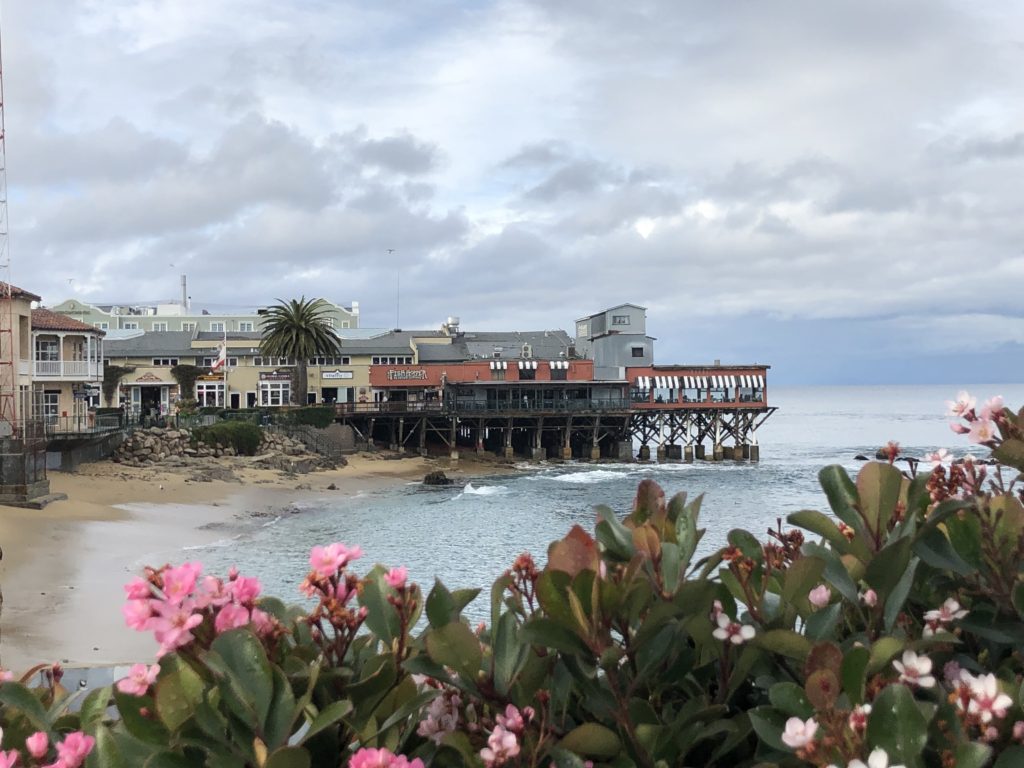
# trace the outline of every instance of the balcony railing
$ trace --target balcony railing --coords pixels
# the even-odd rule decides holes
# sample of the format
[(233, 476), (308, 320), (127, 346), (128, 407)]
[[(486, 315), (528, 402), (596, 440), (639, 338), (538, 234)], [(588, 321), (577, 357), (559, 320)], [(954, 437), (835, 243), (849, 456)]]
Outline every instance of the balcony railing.
[(34, 366), (34, 377), (68, 378), (98, 378), (101, 372), (99, 363), (92, 361), (42, 360), (36, 360)]

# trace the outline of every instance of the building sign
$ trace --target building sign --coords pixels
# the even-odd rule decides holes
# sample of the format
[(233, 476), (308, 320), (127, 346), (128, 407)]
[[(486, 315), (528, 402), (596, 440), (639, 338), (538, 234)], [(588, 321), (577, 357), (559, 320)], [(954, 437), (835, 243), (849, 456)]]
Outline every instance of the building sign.
[(163, 380), (159, 377), (152, 373), (148, 372), (136, 378), (136, 382), (168, 383)]
[(419, 380), (427, 380), (427, 371), (422, 369), (416, 370), (396, 370), (392, 369), (387, 371), (386, 377), (390, 381)]
[(290, 381), (292, 377), (290, 373), (260, 372), (259, 377), (260, 381)]
[(334, 371), (325, 371), (321, 372), (321, 379), (326, 379), (330, 380), (337, 379), (353, 379), (353, 371), (346, 371), (336, 370)]

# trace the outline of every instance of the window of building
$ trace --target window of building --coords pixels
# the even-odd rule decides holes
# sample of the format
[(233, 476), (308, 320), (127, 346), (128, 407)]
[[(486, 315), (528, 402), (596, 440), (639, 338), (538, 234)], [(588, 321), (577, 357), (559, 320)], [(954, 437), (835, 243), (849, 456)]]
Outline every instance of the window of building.
[(577, 337), (584, 337), (588, 335), (588, 324), (584, 322), (577, 324)]
[(260, 406), (278, 406), (287, 405), (290, 401), (290, 382), (260, 382), (259, 399)]
[(239, 332), (250, 332), (254, 331), (254, 323), (250, 321), (240, 321), (238, 325), (239, 325)]
[(133, 322), (127, 321), (123, 323), (122, 328), (126, 330), (139, 330), (139, 322)]
[(351, 358), (348, 356), (321, 356), (308, 359), (309, 365), (318, 366), (326, 366), (347, 365), (351, 365)]
[(196, 327), (196, 322), (182, 322), (181, 327), (181, 331), (194, 331)]
[(224, 382), (196, 382), (196, 399), (200, 406), (223, 407), (224, 403)]
[(506, 371), (503, 369), (496, 369), (491, 371), (491, 379), (493, 380), (502, 381), (506, 380)]
[(288, 366), (295, 364), (290, 358), (284, 357), (260, 356), (255, 356), (253, 359), (253, 366), (275, 367)]
[(165, 322), (154, 322), (151, 329), (155, 332), (164, 332), (168, 331), (168, 324)]
[(521, 369), (519, 372), (519, 380), (536, 380), (536, 370), (531, 368), (529, 369)]
[(152, 365), (158, 367), (171, 367), (176, 366), (180, 363), (178, 358), (153, 358)]
[(35, 346), (36, 352), (36, 361), (55, 361), (59, 360), (59, 345), (56, 338), (37, 337)]
[(211, 321), (209, 324), (209, 330), (212, 332), (225, 332), (225, 324), (222, 322), (215, 322)]
[(350, 322), (348, 321), (342, 321), (341, 326), (344, 330), (350, 328)]
[(323, 318), (324, 323), (327, 327), (334, 328), (335, 326), (335, 322), (334, 318), (326, 317), (328, 318)]
[(42, 395), (40, 416), (49, 424), (53, 424), (57, 422), (59, 415), (59, 408), (60, 390), (45, 390)]
[(551, 380), (562, 381), (567, 380), (567, 369), (557, 368), (559, 369), (551, 369), (550, 374)]
[(645, 355), (645, 351), (643, 347), (631, 347), (631, 354), (632, 358), (643, 358)]
[(97, 329), (104, 330), (109, 330), (109, 322), (97, 322), (93, 324)]
[(413, 356), (372, 356), (372, 365), (408, 365), (413, 363)]
[(629, 315), (612, 315), (612, 325), (630, 325), (630, 319)]
[[(218, 357), (214, 356), (215, 357), (203, 357), (201, 363), (201, 367), (212, 368)], [(232, 357), (230, 356), (226, 358), (226, 365), (230, 368), (234, 368), (238, 367), (238, 357)]]

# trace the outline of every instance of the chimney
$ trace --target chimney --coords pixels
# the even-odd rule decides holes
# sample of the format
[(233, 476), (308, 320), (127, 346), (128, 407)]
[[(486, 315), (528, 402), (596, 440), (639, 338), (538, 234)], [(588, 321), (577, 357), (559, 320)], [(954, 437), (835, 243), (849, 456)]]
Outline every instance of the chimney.
[(183, 311), (187, 311), (188, 307), (187, 296), (187, 284), (186, 275), (182, 273), (181, 278), (181, 303)]

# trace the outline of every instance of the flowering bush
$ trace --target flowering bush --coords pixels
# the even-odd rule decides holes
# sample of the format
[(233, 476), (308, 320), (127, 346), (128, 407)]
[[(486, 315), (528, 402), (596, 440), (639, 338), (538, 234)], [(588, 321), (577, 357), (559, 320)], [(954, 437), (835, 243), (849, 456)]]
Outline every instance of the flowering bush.
[(314, 601), (311, 611), (262, 596), (258, 580), (231, 571), (225, 580), (203, 574), (198, 563), (150, 570), (127, 586), (126, 622), (157, 640), (159, 664), (134, 666), (116, 685), (91, 692), (74, 712), (55, 668), (39, 690), (11, 680), (0, 685), (3, 733), (0, 765), (59, 766), (257, 766), (261, 768), (479, 766), (834, 766), (841, 768), (1024, 766), (1024, 487), (1024, 411), (1014, 414), (995, 398), (981, 408), (965, 393), (952, 406), (954, 430), (990, 450), (998, 464), (935, 453), (922, 471), (900, 472), (896, 443), (852, 478), (836, 465), (818, 475), (832, 514), (799, 510), (761, 540), (744, 530), (729, 531), (727, 547), (698, 560), (700, 498), (667, 500), (657, 484), (642, 482), (628, 516), (599, 507), (593, 534), (578, 526), (548, 548), (545, 566), (522, 554), (489, 590), (490, 621), (473, 629), (461, 614), (480, 590), (450, 590), (438, 581), (425, 598), (402, 567), (355, 572), (361, 550), (341, 544), (313, 548), (301, 591)]

